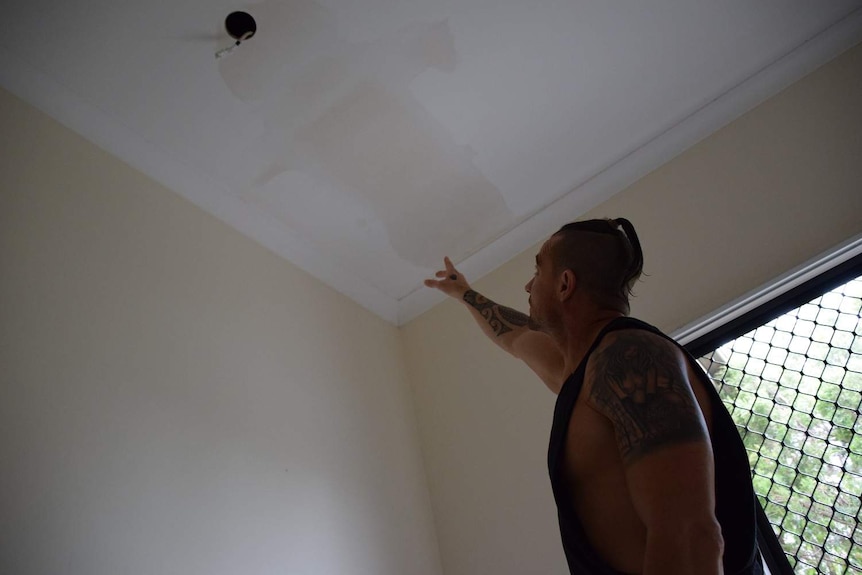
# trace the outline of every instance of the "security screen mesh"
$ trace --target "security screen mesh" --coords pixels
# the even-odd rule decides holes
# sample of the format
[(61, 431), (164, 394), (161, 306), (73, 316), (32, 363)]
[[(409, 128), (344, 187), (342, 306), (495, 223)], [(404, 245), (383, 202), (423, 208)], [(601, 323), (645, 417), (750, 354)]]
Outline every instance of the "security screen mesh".
[(862, 276), (775, 319), (700, 358), (737, 425), (747, 449), (753, 473), (754, 488), (784, 550), (798, 574), (862, 574), (862, 532), (860, 506), (862, 491), (862, 418), (859, 414), (862, 384)]

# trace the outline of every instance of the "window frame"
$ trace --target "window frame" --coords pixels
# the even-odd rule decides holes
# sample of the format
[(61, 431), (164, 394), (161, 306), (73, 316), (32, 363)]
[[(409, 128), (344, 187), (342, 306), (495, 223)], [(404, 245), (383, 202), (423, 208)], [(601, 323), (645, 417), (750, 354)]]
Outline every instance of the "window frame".
[[(695, 357), (701, 357), (729, 342), (853, 279), (862, 275), (862, 233), (852, 238), (711, 313), (672, 333), (672, 337), (682, 345)], [(794, 571), (777, 538), (763, 538), (763, 532), (772, 532), (771, 525), (758, 500), (757, 508), (760, 549), (769, 570), (773, 575), (793, 575)]]

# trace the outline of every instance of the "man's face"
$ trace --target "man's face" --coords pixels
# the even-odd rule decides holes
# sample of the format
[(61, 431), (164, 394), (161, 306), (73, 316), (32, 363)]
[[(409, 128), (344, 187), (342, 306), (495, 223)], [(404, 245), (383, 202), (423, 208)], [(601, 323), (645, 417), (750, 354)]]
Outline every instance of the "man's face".
[(530, 319), (530, 328), (537, 330), (546, 330), (553, 317), (553, 297), (554, 281), (553, 264), (550, 251), (553, 244), (553, 237), (544, 243), (537, 254), (534, 275), (526, 285), (525, 289), (529, 295)]

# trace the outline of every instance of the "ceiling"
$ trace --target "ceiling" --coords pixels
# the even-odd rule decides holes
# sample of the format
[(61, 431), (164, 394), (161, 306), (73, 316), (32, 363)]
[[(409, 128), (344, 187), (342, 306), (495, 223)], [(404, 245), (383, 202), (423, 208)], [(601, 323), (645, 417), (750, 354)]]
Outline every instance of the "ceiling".
[[(440, 301), (440, 294), (421, 286), (447, 254), (473, 279), (487, 273), (792, 82), (862, 39), (862, 0), (724, 0), (569, 0), (272, 0), (251, 4), (212, 0), (31, 0), (7, 6), (0, 27), (0, 84), (126, 162), (203, 208), (392, 323), (402, 324)], [(257, 34), (220, 60), (214, 54), (232, 43), (223, 26), (226, 15), (244, 9), (257, 20)]]

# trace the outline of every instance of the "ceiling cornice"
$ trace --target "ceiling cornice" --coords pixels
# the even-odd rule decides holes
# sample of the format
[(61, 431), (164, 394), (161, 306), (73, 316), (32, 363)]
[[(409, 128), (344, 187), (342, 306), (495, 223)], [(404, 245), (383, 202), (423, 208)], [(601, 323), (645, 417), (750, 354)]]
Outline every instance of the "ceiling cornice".
[[(525, 246), (534, 246), (563, 225), (577, 218), (634, 183), (641, 178), (766, 100), (862, 41), (862, 9), (858, 9), (738, 84), (729, 88), (720, 95), (630, 151), (573, 189), (569, 193), (521, 221), (513, 228), (460, 263), (459, 270), (472, 280), (481, 278), (523, 251)], [(445, 299), (438, 291), (419, 288), (400, 300), (398, 310), (398, 325), (404, 325)]]

